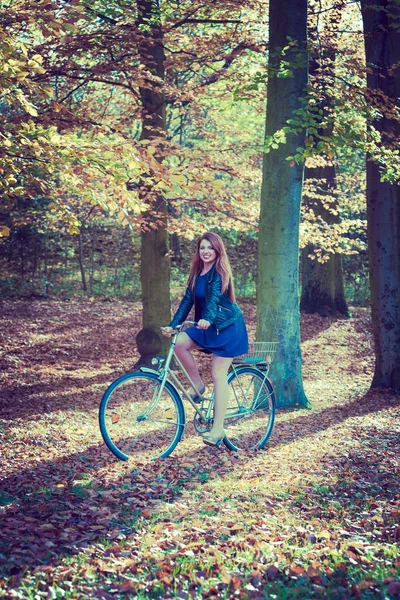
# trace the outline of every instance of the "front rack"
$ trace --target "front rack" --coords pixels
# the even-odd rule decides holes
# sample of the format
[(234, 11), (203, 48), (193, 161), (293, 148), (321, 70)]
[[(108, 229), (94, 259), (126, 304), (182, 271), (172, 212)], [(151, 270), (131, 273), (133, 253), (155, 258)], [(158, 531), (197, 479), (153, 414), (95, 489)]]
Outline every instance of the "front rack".
[(268, 364), (268, 365), (272, 363), (277, 351), (278, 342), (264, 342), (250, 341), (248, 345), (248, 352), (240, 356), (234, 358), (233, 361), (234, 364), (255, 364), (264, 363)]

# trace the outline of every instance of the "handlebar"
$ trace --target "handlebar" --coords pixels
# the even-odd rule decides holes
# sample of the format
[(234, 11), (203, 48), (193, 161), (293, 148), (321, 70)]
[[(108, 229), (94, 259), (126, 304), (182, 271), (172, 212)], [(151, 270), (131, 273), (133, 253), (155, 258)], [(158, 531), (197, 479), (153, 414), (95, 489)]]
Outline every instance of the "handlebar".
[(179, 332), (187, 325), (197, 325), (197, 322), (195, 321), (187, 320), (185, 321), (173, 328), (172, 328), (175, 332)]
[[(183, 323), (181, 323), (175, 327), (172, 327), (170, 332), (169, 333), (170, 336), (175, 335), (181, 331), (187, 325), (197, 325), (197, 321), (183, 321)], [(162, 326), (161, 329), (164, 329)]]
[(179, 331), (185, 327), (187, 325), (197, 325), (197, 322), (195, 321), (187, 320), (185, 321), (179, 325), (178, 325), (176, 329)]

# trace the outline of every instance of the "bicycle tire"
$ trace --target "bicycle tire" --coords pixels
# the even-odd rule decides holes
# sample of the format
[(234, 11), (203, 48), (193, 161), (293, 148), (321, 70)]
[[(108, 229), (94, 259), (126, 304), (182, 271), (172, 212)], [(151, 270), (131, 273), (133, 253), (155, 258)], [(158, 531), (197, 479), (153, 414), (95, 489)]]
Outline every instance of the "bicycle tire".
[(146, 373), (139, 371), (128, 373), (115, 380), (108, 388), (102, 398), (99, 409), (99, 426), (104, 441), (113, 454), (122, 460), (127, 460), (133, 455), (142, 456), (148, 459), (167, 458), (175, 448), (182, 436), (185, 424), (185, 413), (182, 401), (176, 389), (167, 381), (161, 397), (156, 404), (155, 400), (162, 381), (156, 373)]
[(227, 448), (234, 451), (241, 450), (259, 450), (264, 448), (272, 433), (275, 419), (276, 405), (275, 393), (271, 382), (257, 369), (249, 367), (240, 367), (234, 369), (228, 374), (229, 394), (228, 411), (225, 419), (227, 435), (223, 441)]

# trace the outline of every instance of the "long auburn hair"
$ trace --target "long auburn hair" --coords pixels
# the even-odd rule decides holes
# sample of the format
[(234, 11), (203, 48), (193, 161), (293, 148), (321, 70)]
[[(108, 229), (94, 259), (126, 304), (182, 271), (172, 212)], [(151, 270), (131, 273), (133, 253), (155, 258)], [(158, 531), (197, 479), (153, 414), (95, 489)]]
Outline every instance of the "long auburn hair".
[(192, 290), (194, 289), (196, 277), (200, 274), (203, 267), (203, 262), (200, 256), (200, 245), (203, 240), (207, 240), (212, 246), (217, 255), (215, 263), (214, 262), (216, 270), (220, 275), (222, 280), (222, 293), (226, 294), (234, 304), (235, 302), (235, 294), (232, 273), (224, 242), (218, 234), (211, 232), (207, 232), (197, 239), (196, 246), (196, 252), (192, 259), (188, 280), (188, 284)]

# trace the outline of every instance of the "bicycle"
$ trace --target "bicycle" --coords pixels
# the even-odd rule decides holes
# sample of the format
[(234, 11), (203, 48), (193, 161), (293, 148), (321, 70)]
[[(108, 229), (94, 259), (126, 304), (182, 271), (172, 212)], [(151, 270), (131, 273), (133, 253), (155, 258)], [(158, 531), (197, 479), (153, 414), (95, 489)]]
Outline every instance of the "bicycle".
[[(138, 371), (128, 373), (115, 380), (107, 389), (101, 401), (99, 412), (100, 430), (105, 443), (114, 455), (123, 460), (128, 460), (131, 455), (145, 454), (147, 458), (155, 459), (168, 457), (182, 439), (186, 425), (186, 417), (182, 396), (187, 399), (195, 411), (193, 421), (195, 430), (199, 433), (205, 433), (211, 429), (214, 398), (199, 392), (174, 351), (178, 334), (185, 325), (197, 324), (192, 321), (186, 321), (175, 329), (167, 358), (153, 358), (154, 369), (142, 366)], [(234, 358), (228, 375), (229, 391), (229, 400), (225, 423), (227, 434), (223, 442), (228, 449), (234, 451), (245, 449), (258, 450), (264, 448), (273, 430), (276, 404), (274, 389), (268, 375), (269, 367), (276, 352), (278, 342), (249, 342), (249, 354)], [(173, 357), (190, 385), (196, 392), (201, 400), (200, 404), (195, 403), (170, 366)]]

